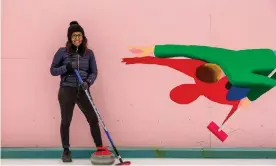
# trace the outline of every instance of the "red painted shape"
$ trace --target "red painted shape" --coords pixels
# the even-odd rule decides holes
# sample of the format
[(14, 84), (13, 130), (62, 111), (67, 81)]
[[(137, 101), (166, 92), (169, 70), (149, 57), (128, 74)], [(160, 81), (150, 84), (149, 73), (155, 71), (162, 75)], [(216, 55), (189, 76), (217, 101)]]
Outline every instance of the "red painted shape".
[(226, 134), (223, 130), (219, 131), (219, 127), (220, 128), (216, 123), (212, 122), (206, 127), (217, 137), (217, 138), (223, 142), (227, 139), (228, 136), (227, 133)]
[(123, 62), (127, 64), (149, 64), (165, 66), (172, 68), (182, 73), (191, 77), (195, 80), (195, 84), (183, 84), (178, 86), (171, 90), (170, 95), (171, 100), (179, 104), (188, 104), (196, 100), (199, 96), (203, 95), (210, 100), (222, 104), (231, 105), (233, 106), (227, 119), (228, 119), (231, 114), (237, 110), (240, 100), (230, 101), (227, 100), (226, 97), (228, 90), (224, 87), (228, 81), (227, 77), (224, 77), (215, 83), (206, 83), (201, 81), (197, 79), (195, 75), (197, 67), (207, 63), (202, 61), (193, 59), (180, 59), (160, 58), (147, 56), (147, 57), (123, 58)]

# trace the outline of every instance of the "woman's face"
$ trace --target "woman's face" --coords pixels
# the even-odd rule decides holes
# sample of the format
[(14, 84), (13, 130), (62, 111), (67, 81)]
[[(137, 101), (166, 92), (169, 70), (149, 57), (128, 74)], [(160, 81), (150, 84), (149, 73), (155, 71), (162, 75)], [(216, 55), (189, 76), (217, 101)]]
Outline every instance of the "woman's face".
[(71, 38), (73, 45), (77, 46), (76, 47), (80, 46), (83, 40), (83, 36), (81, 32), (74, 32), (71, 37)]

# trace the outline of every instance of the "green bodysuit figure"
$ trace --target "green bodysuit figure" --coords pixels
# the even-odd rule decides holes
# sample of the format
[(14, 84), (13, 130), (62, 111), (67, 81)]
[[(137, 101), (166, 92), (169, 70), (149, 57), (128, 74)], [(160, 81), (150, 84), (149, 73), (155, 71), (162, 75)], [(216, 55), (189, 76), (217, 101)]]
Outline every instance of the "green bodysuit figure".
[(219, 65), (227, 77), (230, 83), (235, 86), (239, 87), (250, 88), (250, 90), (247, 94), (248, 99), (251, 101), (255, 100), (275, 86), (276, 86), (276, 74), (269, 78), (268, 76), (276, 67), (276, 56), (274, 51), (270, 49), (255, 49), (233, 50), (221, 48), (211, 47), (206, 46), (186, 45), (169, 45), (156, 45), (152, 47), (143, 48), (142, 50), (146, 52), (150, 50), (153, 52), (156, 57), (163, 58), (184, 57), (201, 60), (206, 62), (215, 64)]

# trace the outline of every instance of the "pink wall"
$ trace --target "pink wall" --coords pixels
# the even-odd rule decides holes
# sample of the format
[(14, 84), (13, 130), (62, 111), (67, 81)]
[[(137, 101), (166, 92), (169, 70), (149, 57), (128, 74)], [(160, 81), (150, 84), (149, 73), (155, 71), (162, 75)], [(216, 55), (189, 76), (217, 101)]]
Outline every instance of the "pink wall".
[[(60, 147), (59, 129), (60, 119), (59, 106), (57, 100), (59, 77), (54, 77), (50, 75), (49, 69), (53, 56), (57, 49), (65, 44), (68, 24), (73, 20), (78, 20), (85, 30), (89, 40), (89, 45), (95, 52), (99, 70), (99, 76), (95, 84), (91, 89), (97, 105), (117, 145), (128, 147), (146, 147), (150, 146), (167, 147), (231, 147), (276, 147), (276, 122), (275, 89), (266, 94), (250, 106), (248, 110), (241, 111), (226, 127), (225, 131), (229, 134), (229, 138), (223, 143), (213, 136), (206, 127), (212, 120), (220, 124), (229, 111), (230, 107), (214, 103), (203, 97), (189, 105), (179, 105), (169, 100), (169, 91), (176, 86), (184, 82), (193, 82), (190, 78), (165, 67), (136, 65), (128, 66), (121, 63), (121, 58), (133, 56), (128, 50), (129, 45), (148, 45), (172, 43), (177, 44), (191, 44), (206, 45), (238, 49), (252, 47), (256, 48), (261, 47), (276, 48), (276, 23), (274, 19), (276, 14), (276, 0), (195, 0), (191, 1), (185, 0), (144, 0), (136, 1), (122, 0), (118, 1), (108, 0), (103, 1), (89, 0), (76, 1), (72, 0), (49, 0), (45, 1), (29, 0), (3, 0), (2, 67), (2, 147)], [(94, 146), (91, 139), (86, 120), (76, 106), (71, 127), (71, 145), (81, 147)]]

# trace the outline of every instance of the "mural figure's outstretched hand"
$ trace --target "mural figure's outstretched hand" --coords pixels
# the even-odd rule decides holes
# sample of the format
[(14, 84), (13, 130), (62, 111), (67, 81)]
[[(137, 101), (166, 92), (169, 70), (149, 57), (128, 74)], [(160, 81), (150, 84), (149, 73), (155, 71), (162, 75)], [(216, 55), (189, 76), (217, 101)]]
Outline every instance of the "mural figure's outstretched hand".
[(153, 56), (154, 50), (154, 46), (150, 47), (152, 46), (146, 47), (138, 47), (132, 46), (134, 47), (129, 47), (129, 50), (138, 57)]
[[(276, 80), (272, 78), (268, 78), (268, 76), (276, 67), (276, 57), (274, 52), (270, 49), (257, 49), (233, 50), (221, 48), (211, 47), (206, 46), (186, 45), (174, 45), (158, 45), (146, 47), (132, 47), (130, 51), (138, 56), (142, 55), (147, 55), (152, 54), (157, 57), (162, 58), (184, 57), (188, 58), (201, 60), (209, 63), (213, 63), (219, 65), (229, 80), (234, 86), (250, 88), (264, 88), (263, 92), (268, 90), (276, 86)], [(255, 95), (255, 97), (251, 97), (252, 100), (255, 100), (260, 95)]]
[(243, 110), (246, 110), (251, 103), (251, 102), (247, 97), (243, 99), (242, 99), (239, 104), (239, 108)]

